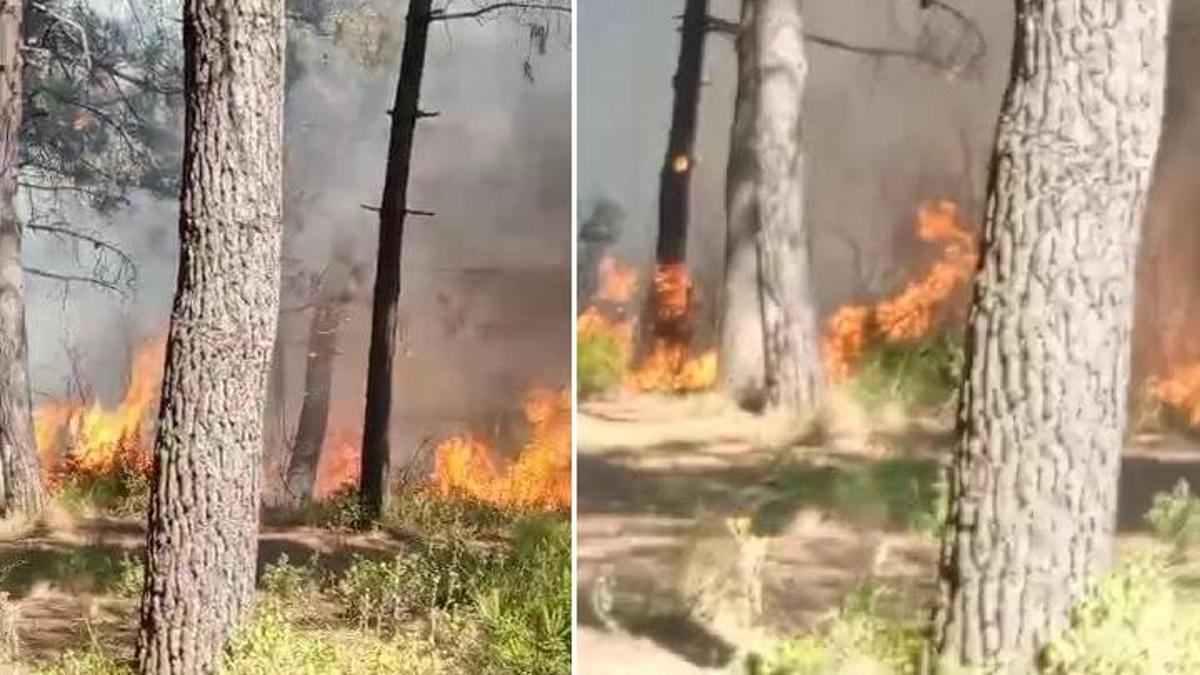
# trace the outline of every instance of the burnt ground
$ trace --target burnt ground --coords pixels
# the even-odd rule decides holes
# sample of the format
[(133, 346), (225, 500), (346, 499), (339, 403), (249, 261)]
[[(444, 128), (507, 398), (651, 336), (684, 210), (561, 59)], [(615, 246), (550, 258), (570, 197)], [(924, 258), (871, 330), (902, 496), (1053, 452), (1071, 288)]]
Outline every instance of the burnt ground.
[[(764, 573), (765, 619), (770, 635), (794, 635), (837, 606), (844, 596), (868, 578), (900, 590), (909, 602), (924, 602), (932, 588), (937, 543), (928, 529), (916, 526), (906, 492), (926, 488), (946, 459), (953, 434), (944, 414), (941, 419), (909, 419), (887, 411), (868, 416), (844, 401), (836, 402), (820, 422), (820, 433), (807, 424), (792, 428), (750, 416), (713, 397), (671, 398), (635, 396), (582, 405), (578, 420), (578, 589), (587, 589), (601, 569), (640, 588), (666, 584), (679, 573), (680, 557), (691, 524), (704, 515), (755, 515), (771, 537)], [(693, 635), (676, 627), (603, 627), (588, 607), (586, 590), (581, 590), (578, 634), (578, 672), (584, 675), (653, 672), (664, 675), (715, 671), (716, 666), (698, 655)], [(1181, 477), (1200, 487), (1200, 443), (1176, 436), (1143, 434), (1133, 437), (1123, 465), (1119, 525), (1124, 540), (1138, 539), (1154, 493), (1170, 489)]]
[[(0, 537), (0, 588), (17, 608), (21, 663), (43, 662), (69, 649), (81, 649), (95, 640), (102, 644), (132, 648), (136, 636), (137, 599), (116, 593), (123, 557), (136, 561), (144, 544), (144, 528), (141, 521), (106, 518), (74, 518), (56, 513), (45, 525), (20, 536)], [(316, 527), (263, 525), (259, 539), (258, 571), (285, 556), (290, 563), (315, 565), (321, 575), (341, 573), (350, 565), (355, 555), (378, 557), (393, 555), (404, 547), (404, 537), (383, 532), (365, 533), (341, 533)]]

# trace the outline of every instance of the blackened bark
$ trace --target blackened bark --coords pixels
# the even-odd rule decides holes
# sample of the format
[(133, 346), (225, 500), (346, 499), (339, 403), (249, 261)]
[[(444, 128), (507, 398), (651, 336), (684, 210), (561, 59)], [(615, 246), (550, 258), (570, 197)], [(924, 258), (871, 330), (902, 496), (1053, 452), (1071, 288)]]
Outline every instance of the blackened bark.
[(1117, 481), (1126, 420), (1135, 261), (1146, 196), (1161, 128), (1165, 79), (1165, 37), (1170, 0), (1019, 0), (1013, 70), (1000, 118), (984, 225), (982, 268), (976, 281), (968, 331), (968, 369), (960, 399), (959, 434), (950, 484), (952, 503), (940, 570), (941, 600), (936, 617), (937, 645), (945, 662), (987, 667), (997, 664), (1007, 672), (1030, 672), (1039, 647), (1065, 624), (1070, 607), (1085, 593), (1093, 576), (1111, 561), (1116, 515)]
[(20, 513), (27, 517), (37, 516), (45, 505), (46, 497), (41, 481), (38, 456), (33, 431), (25, 319), (24, 282), (21, 253), (23, 227), (15, 208), (18, 173), (18, 147), (22, 114), (22, 69), (21, 40), (22, 2), (18, 0), (3, 0), (0, 4), (0, 515)]
[(765, 402), (770, 409), (799, 412), (816, 406), (823, 382), (810, 261), (809, 233), (804, 216), (803, 187), (804, 152), (801, 130), (802, 103), (807, 70), (800, 5), (794, 0), (759, 0), (754, 19), (754, 47), (759, 77), (756, 94), (754, 144), (757, 166), (756, 195), (759, 285), (761, 297)]
[(407, 208), (407, 192), (415, 126), (420, 114), (419, 99), (431, 13), (431, 0), (410, 0), (400, 73), (391, 116), (392, 121), (384, 188), (380, 212), (379, 239), (375, 282), (361, 463), (360, 496), (363, 518), (367, 521), (377, 520), (384, 508), (390, 460), (389, 428), (392, 409), (393, 362), (396, 349), (398, 306), (401, 282), (403, 231)]
[(327, 429), (332, 387), (333, 366), (337, 350), (338, 332), (342, 322), (342, 307), (336, 298), (328, 298), (313, 311), (308, 342), (304, 395), (295, 437), (286, 472), (286, 490), (294, 504), (302, 504), (311, 500), (318, 464)]
[(284, 6), (282, 0), (186, 0), (183, 8), (185, 127), (179, 231), (181, 251), (155, 445), (154, 491), (149, 510), (145, 583), (141, 603), (138, 661), (142, 673), (184, 675), (214, 672), (228, 640), (249, 609), (254, 586), (264, 411), (273, 342), (278, 318), (280, 283)]
[(682, 24), (679, 58), (673, 81), (674, 97), (668, 145), (660, 176), (659, 223), (656, 258), (660, 265), (681, 263), (686, 260), (687, 233), (689, 214), (690, 179), (694, 163), (693, 155), (703, 67), (704, 44), (708, 21), (708, 0), (686, 0)]

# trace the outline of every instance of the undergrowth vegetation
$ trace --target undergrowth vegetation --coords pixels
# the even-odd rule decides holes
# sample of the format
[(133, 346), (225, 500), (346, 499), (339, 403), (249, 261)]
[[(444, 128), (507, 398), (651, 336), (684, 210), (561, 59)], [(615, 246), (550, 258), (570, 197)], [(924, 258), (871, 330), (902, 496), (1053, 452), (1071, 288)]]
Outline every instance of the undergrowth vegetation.
[[(285, 554), (262, 569), (254, 612), (232, 643), (219, 672), (229, 675), (292, 673), (308, 675), (349, 675), (353, 673), (456, 673), (558, 675), (570, 672), (571, 600), (570, 522), (560, 514), (511, 511), (470, 502), (423, 495), (398, 500), (383, 525), (407, 533), (405, 548), (392, 555), (377, 553), (352, 556), (344, 565), (323, 565), (321, 559), (291, 560)], [(110, 551), (87, 550), (64, 557), (61, 571), (69, 577), (82, 574), (99, 579), (96, 588), (126, 601), (131, 615), (141, 588), (141, 560), (133, 555), (115, 559)], [(33, 672), (45, 675), (121, 675), (135, 672), (129, 647), (114, 647), (95, 635), (81, 648), (61, 655)], [(305, 514), (334, 526), (353, 524), (354, 495), (340, 494)]]
[(920, 411), (944, 406), (954, 398), (965, 364), (961, 338), (944, 333), (909, 342), (896, 342), (877, 339), (868, 343), (847, 384), (850, 392), (865, 408), (871, 409), (890, 404), (897, 404), (907, 410)]
[(608, 333), (593, 331), (586, 331), (577, 334), (577, 386), (579, 397), (585, 398), (606, 392), (620, 385), (625, 376), (627, 367), (625, 350), (618, 338)]

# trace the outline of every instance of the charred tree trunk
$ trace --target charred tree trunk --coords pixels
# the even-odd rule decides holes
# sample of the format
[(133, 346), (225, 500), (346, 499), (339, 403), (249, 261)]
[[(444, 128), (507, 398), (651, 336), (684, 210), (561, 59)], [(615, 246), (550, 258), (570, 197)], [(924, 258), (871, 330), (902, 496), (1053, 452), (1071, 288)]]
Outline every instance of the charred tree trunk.
[[(686, 256), (689, 215), (690, 181), (695, 162), (693, 151), (695, 141), (703, 68), (704, 44), (709, 22), (707, 0), (686, 0), (682, 22), (679, 58), (673, 81), (674, 97), (668, 143), (660, 177), (658, 234), (656, 246), (656, 274), (675, 268), (676, 275), (686, 276)], [(645, 314), (653, 318), (640, 333), (643, 351), (657, 338), (685, 344), (691, 339), (690, 313), (686, 307), (665, 307), (663, 293), (652, 289), (647, 298)], [(685, 301), (690, 304), (690, 288)]]
[(757, 247), (759, 230), (757, 194), (758, 172), (755, 144), (756, 114), (759, 75), (755, 28), (756, 0), (743, 0), (737, 42), (738, 76), (733, 125), (731, 129), (726, 179), (726, 215), (727, 219), (725, 265), (720, 311), (721, 315), (719, 349), (720, 386), (743, 407), (756, 410), (763, 405), (764, 380), (762, 311)]
[(0, 512), (4, 515), (19, 513), (29, 516), (37, 516), (44, 506), (46, 498), (40, 475), (39, 460), (33, 432), (25, 318), (24, 281), (21, 256), (23, 228), (17, 214), (14, 202), (17, 190), (19, 133), (22, 119), (22, 86), (21, 25), (23, 8), (20, 0), (3, 0), (0, 10)]
[(410, 0), (400, 73), (391, 116), (392, 121), (384, 188), (380, 212), (379, 237), (373, 306), (361, 469), (360, 495), (363, 517), (367, 521), (377, 520), (384, 508), (390, 459), (389, 427), (392, 408), (393, 361), (396, 349), (398, 306), (401, 283), (403, 231), (407, 210), (407, 192), (415, 125), (420, 116), (419, 101), (431, 12), (431, 0)]
[(968, 334), (968, 370), (961, 394), (958, 440), (950, 484), (952, 503), (940, 570), (941, 599), (937, 614), (937, 645), (945, 662), (982, 666), (1000, 664), (1009, 672), (1029, 672), (1040, 646), (1065, 624), (1070, 607), (1085, 593), (1093, 576), (1111, 561), (1116, 516), (1118, 475), (1125, 428), (1135, 261), (1145, 201), (1161, 127), (1165, 78), (1165, 41), (1169, 0), (1020, 0), (1017, 5), (1014, 69), (1004, 100), (990, 180), (981, 270), (975, 284)]
[(138, 651), (141, 673), (175, 675), (214, 672), (229, 638), (249, 608), (254, 588), (264, 411), (280, 293), (283, 58), (283, 2), (279, 0), (188, 0), (183, 7), (186, 111), (180, 211), (180, 256), (156, 438), (154, 490), (150, 505)]
[(327, 428), (332, 387), (333, 365), (336, 354), (338, 333), (342, 319), (341, 303), (330, 297), (314, 310), (309, 333), (304, 395), (294, 442), (286, 473), (286, 491), (295, 505), (310, 501)]
[(823, 383), (810, 266), (809, 232), (803, 214), (803, 149), (801, 135), (801, 111), (807, 67), (804, 51), (804, 36), (799, 4), (794, 0), (760, 0), (753, 20), (758, 77), (755, 108), (756, 208), (758, 219), (758, 267), (762, 321), (765, 403), (772, 409), (799, 411), (815, 406)]
[(656, 259), (660, 265), (686, 262), (687, 233), (689, 216), (690, 179), (694, 163), (693, 150), (695, 139), (703, 66), (704, 44), (708, 19), (708, 0), (686, 0), (682, 24), (679, 58), (673, 81), (674, 97), (668, 145), (660, 176), (659, 219)]

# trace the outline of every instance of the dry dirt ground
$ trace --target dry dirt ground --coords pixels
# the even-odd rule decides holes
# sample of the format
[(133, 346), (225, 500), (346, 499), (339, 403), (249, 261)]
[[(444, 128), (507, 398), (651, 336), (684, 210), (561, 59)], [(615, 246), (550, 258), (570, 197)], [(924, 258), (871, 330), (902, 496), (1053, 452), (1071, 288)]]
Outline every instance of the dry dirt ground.
[[(700, 517), (760, 513), (778, 487), (780, 462), (791, 460), (813, 466), (860, 466), (897, 458), (927, 463), (933, 471), (947, 456), (953, 434), (945, 414), (938, 419), (909, 419), (888, 410), (867, 415), (845, 400), (836, 400), (818, 419), (791, 424), (755, 418), (714, 397), (667, 398), (641, 395), (583, 404), (578, 419), (578, 577), (580, 626), (577, 635), (578, 672), (584, 675), (651, 672), (657, 675), (716, 672), (719, 666), (704, 657), (677, 631), (606, 629), (589, 608), (588, 590), (599, 573), (640, 580), (650, 586), (667, 584), (678, 576), (690, 526)], [(772, 635), (795, 634), (835, 607), (848, 592), (869, 578), (928, 598), (937, 554), (933, 536), (889, 523), (886, 517), (851, 518), (801, 499), (785, 504), (775, 518), (764, 569), (765, 622)], [(1200, 458), (1191, 441), (1177, 437), (1144, 435), (1133, 438), (1123, 468), (1119, 526), (1126, 535), (1138, 533), (1154, 492), (1170, 489), (1181, 476), (1200, 486)]]
[[(94, 640), (102, 644), (132, 647), (136, 631), (136, 598), (121, 598), (110, 590), (123, 556), (137, 557), (144, 543), (144, 528), (140, 521), (105, 518), (74, 518), (55, 512), (45, 525), (23, 535), (0, 537), (0, 588), (17, 608), (20, 661), (27, 664), (49, 660), (66, 650), (82, 648)], [(260, 532), (259, 571), (284, 556), (294, 564), (315, 563), (321, 570), (335, 573), (345, 569), (356, 554), (370, 556), (393, 554), (404, 547), (404, 538), (383, 532), (345, 534), (317, 528), (265, 525)]]

